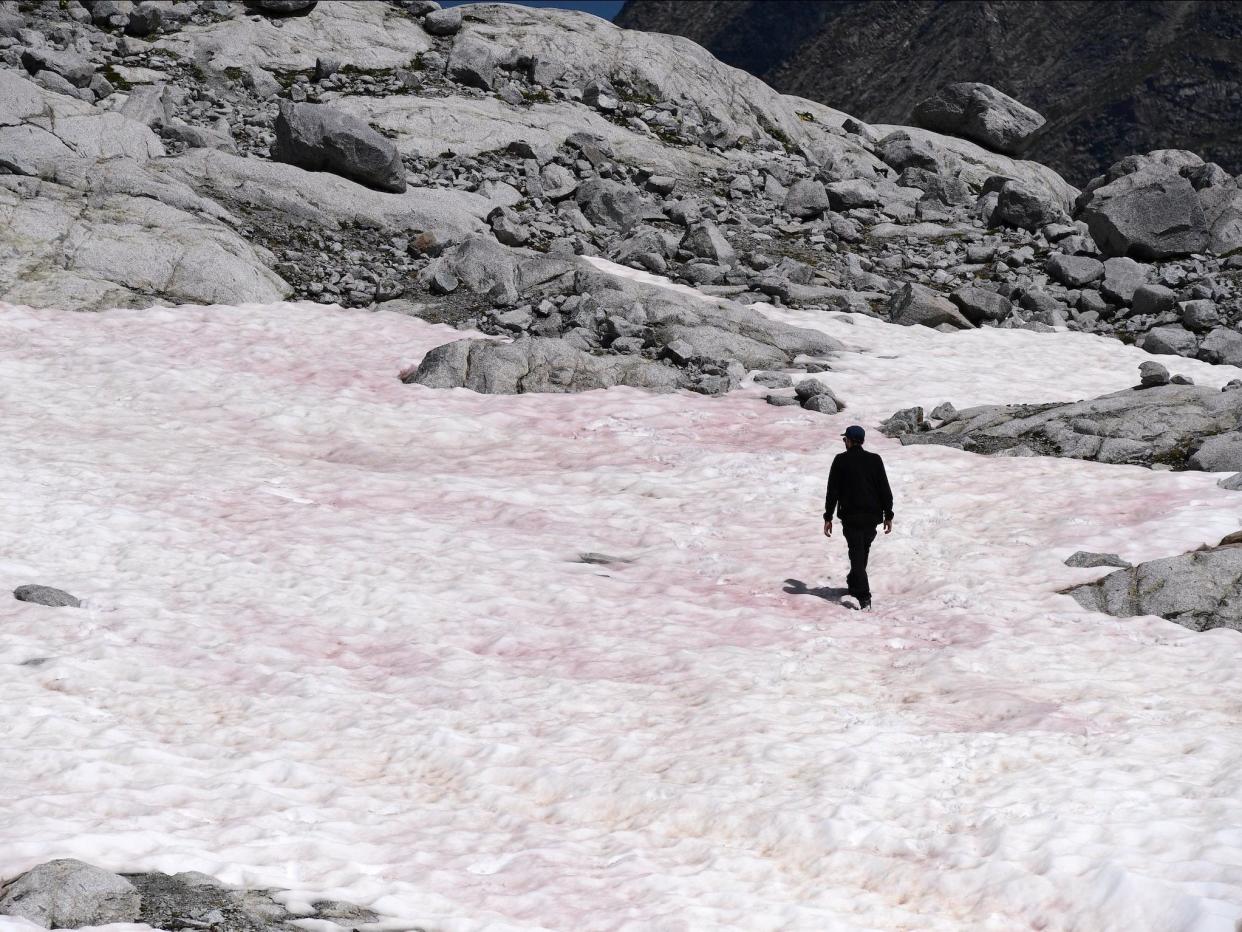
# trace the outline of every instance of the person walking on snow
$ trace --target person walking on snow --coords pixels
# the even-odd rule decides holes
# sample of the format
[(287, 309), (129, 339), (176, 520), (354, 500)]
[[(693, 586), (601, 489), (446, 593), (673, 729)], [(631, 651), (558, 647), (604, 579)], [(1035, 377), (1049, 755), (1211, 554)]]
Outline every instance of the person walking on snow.
[(885, 534), (891, 533), (893, 516), (893, 498), (881, 456), (862, 449), (866, 433), (861, 426), (853, 425), (847, 428), (842, 436), (846, 450), (834, 457), (827, 484), (824, 513), (824, 536), (832, 537), (834, 511), (839, 515), (848, 549), (850, 569), (847, 579), (848, 593), (857, 599), (862, 610), (871, 610), (871, 594), (867, 572), (867, 563), (871, 545), (877, 534), (877, 527), (882, 521)]

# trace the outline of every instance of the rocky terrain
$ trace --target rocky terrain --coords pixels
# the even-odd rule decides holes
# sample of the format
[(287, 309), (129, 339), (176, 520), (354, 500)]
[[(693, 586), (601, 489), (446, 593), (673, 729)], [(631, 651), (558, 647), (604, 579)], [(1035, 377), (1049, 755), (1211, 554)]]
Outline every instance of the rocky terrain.
[[(466, 360), (437, 360), (434, 384), (494, 385), (496, 391), (573, 389), (618, 384), (717, 392), (737, 384), (741, 367), (781, 367), (841, 350), (813, 334), (791, 332), (749, 309), (754, 303), (849, 311), (941, 327), (1067, 327), (1117, 336), (1150, 349), (1230, 363), (1242, 357), (1234, 250), (1242, 244), (1242, 193), (1225, 170), (1181, 149), (1127, 157), (1080, 192), (1044, 165), (1011, 157), (1043, 123), (1038, 113), (984, 85), (957, 85), (922, 103), (923, 121), (938, 128), (870, 126), (839, 112), (780, 94), (679, 40), (620, 30), (594, 17), (493, 5), (441, 11), (426, 3), (245, 5), (217, 3), (6, 4), (0, 27), (0, 200), (5, 218), (0, 293), (8, 301), (81, 309), (169, 302), (257, 302), (289, 297), (396, 310), (520, 340), (514, 349), (481, 342)], [(645, 294), (590, 265), (592, 255), (691, 285), (702, 297)], [(496, 355), (547, 375), (478, 377)]]
[(120, 875), (71, 858), (42, 863), (5, 883), (0, 882), (0, 915), (16, 916), (48, 929), (72, 929), (116, 923), (139, 923), (169, 932), (184, 930), (226, 930), (230, 932), (293, 932), (299, 927), (294, 920), (314, 920), (349, 929), (377, 921), (379, 917), (372, 911), (352, 904), (323, 900), (313, 903), (308, 911), (294, 912), (278, 902), (276, 889), (231, 889), (209, 875), (193, 872), (172, 875), (156, 872)]
[(1125, 566), (1095, 582), (1071, 588), (1068, 593), (1085, 608), (1117, 616), (1157, 615), (1197, 631), (1225, 628), (1242, 631), (1242, 531), (1224, 538), (1218, 545), (1163, 559), (1146, 562), (1134, 567)]
[(1075, 403), (985, 406), (957, 410), (948, 402), (931, 411), (931, 421), (925, 420), (921, 408), (905, 409), (886, 421), (881, 429), (905, 443), (936, 443), (985, 454), (1062, 456), (1101, 462), (1176, 469), (1197, 469), (1212, 472), (1242, 470), (1242, 381), (1234, 380), (1222, 391), (1192, 385), (1184, 378), (1174, 385), (1167, 371), (1157, 363), (1144, 363), (1143, 383), (1133, 389)]
[(876, 0), (866, 3), (812, 2), (805, 0), (630, 0), (616, 18), (617, 25), (689, 37), (726, 62), (758, 76), (782, 92), (820, 101), (872, 122), (909, 123), (929, 88), (960, 81), (986, 81), (1045, 114), (1047, 127), (1030, 143), (1029, 156), (1052, 166), (1079, 186), (1131, 152), (1173, 147), (1190, 149), (1237, 172), (1242, 169), (1242, 152), (1232, 131), (1240, 108), (1238, 36), (1242, 18), (1236, 5), (1212, 0), (1163, 0), (1125, 4), (1055, 0)]

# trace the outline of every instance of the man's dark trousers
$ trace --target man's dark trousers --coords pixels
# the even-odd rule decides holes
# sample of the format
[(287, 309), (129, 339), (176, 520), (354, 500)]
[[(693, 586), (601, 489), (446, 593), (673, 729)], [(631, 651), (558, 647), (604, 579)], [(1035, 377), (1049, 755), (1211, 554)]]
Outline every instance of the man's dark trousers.
[(847, 543), (850, 565), (850, 570), (847, 576), (847, 586), (850, 595), (858, 599), (861, 604), (869, 603), (871, 599), (867, 569), (868, 558), (871, 546), (877, 535), (877, 525), (865, 523), (847, 523), (843, 521), (842, 531)]

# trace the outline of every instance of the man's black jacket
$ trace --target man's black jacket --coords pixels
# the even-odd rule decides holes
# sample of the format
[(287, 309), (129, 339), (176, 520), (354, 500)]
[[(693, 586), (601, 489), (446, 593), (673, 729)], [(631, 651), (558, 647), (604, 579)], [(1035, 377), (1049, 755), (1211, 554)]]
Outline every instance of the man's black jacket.
[(825, 498), (824, 519), (829, 521), (836, 510), (843, 523), (867, 523), (874, 525), (893, 518), (893, 498), (881, 456), (854, 445), (835, 457), (831, 467)]

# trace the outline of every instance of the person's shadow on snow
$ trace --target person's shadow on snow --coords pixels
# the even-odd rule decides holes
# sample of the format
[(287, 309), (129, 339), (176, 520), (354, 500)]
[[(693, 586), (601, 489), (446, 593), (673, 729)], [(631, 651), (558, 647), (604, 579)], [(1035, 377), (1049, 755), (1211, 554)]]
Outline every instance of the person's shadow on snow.
[(844, 596), (848, 594), (848, 589), (829, 586), (810, 588), (803, 581), (791, 578), (785, 580), (784, 592), (789, 594), (802, 595), (808, 595), (828, 601), (837, 602)]

